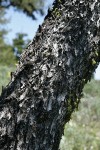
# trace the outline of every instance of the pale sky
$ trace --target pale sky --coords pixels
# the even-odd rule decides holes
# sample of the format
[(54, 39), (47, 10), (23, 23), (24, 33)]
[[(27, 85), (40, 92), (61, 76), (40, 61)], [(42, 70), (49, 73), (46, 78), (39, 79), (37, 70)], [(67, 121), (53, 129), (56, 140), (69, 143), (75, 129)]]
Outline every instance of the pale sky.
[(29, 17), (25, 16), (27, 15), (21, 12), (19, 13), (18, 11), (14, 11), (13, 7), (12, 9), (11, 7), (8, 11), (7, 9), (7, 18), (10, 18), (10, 22), (7, 24), (7, 28), (9, 31), (8, 35), (7, 36), (6, 40), (8, 43), (12, 43), (12, 39), (16, 36), (16, 33), (27, 33), (27, 34), (30, 40), (31, 39), (34, 37), (34, 36), (36, 32), (39, 25), (40, 24), (43, 22), (44, 18), (43, 16), (41, 17), (38, 13), (37, 16), (37, 20), (33, 20)]
[(98, 67), (96, 70), (95, 74), (94, 75), (96, 80), (100, 80), (100, 63)]
[[(7, 36), (6, 40), (8, 43), (12, 43), (12, 39), (15, 37), (16, 33), (27, 33), (27, 34), (29, 38), (29, 39), (33, 39), (34, 36), (36, 32), (39, 25), (40, 23), (41, 25), (44, 19), (44, 16), (42, 16), (38, 13), (37, 15), (35, 12), (37, 19), (38, 20), (33, 20), (25, 14), (22, 12), (14, 11), (14, 8), (10, 7), (11, 8), (7, 10), (7, 15), (6, 13), (7, 18), (10, 18), (10, 21), (7, 26), (7, 29), (10, 30), (10, 31)], [(45, 2), (45, 6), (44, 6), (46, 13), (48, 9), (48, 5), (49, 7), (53, 2), (55, 0), (44, 0)]]

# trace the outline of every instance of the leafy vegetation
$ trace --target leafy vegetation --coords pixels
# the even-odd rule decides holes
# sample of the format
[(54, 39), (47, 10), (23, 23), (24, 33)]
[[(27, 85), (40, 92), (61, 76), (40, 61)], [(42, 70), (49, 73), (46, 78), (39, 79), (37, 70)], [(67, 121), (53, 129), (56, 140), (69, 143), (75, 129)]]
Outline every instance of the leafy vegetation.
[(5, 13), (5, 9), (1, 8), (0, 9), (0, 65), (8, 65), (8, 66), (13, 64), (14, 66), (17, 61), (17, 57), (15, 56), (14, 55), (14, 49), (17, 48), (19, 53), (21, 53), (24, 48), (25, 50), (25, 48), (29, 41), (29, 39), (27, 39), (27, 34), (21, 33), (17, 33), (15, 38), (13, 40), (13, 45), (8, 45), (5, 41), (6, 34), (8, 33), (8, 30), (5, 28), (9, 20), (5, 17), (6, 11)]
[(61, 150), (100, 150), (100, 89), (100, 81), (97, 81), (93, 80), (85, 86), (84, 91), (84, 96), (81, 100), (81, 102), (79, 106), (79, 110), (77, 112), (73, 113), (72, 118), (70, 122), (66, 124), (65, 128), (64, 135), (62, 138), (60, 146)]
[(13, 40), (13, 48), (17, 48), (19, 53), (22, 53), (22, 50), (26, 48), (26, 44), (27, 46), (30, 41), (29, 39), (25, 39), (26, 36), (27, 38), (27, 34), (21, 33), (17, 33), (15, 38)]
[(5, 11), (3, 8), (0, 8), (0, 65), (6, 65), (15, 64), (16, 62), (16, 60), (13, 54), (12, 50), (12, 46), (8, 45), (5, 41), (5, 37), (8, 32), (8, 31), (5, 27), (9, 20), (5, 17), (6, 12)]
[(43, 12), (43, 8), (44, 4), (43, 0), (29, 0), (31, 1), (25, 0), (19, 1), (11, 0), (5, 1), (7, 0), (0, 0), (0, 65), (9, 65), (13, 64), (14, 65), (16, 63), (17, 59), (16, 54), (14, 57), (14, 51), (16, 48), (19, 54), (20, 54), (30, 40), (29, 39), (25, 39), (25, 36), (26, 38), (27, 34), (20, 33), (16, 34), (16, 36), (13, 40), (13, 45), (8, 45), (5, 41), (6, 34), (8, 33), (8, 28), (7, 30), (6, 26), (9, 21), (10, 20), (5, 17), (6, 11), (5, 9), (10, 7), (11, 6), (12, 6), (19, 11), (22, 11), (34, 19), (35, 19), (35, 17), (33, 13), (33, 12), (38, 11), (42, 14)]
[(13, 56), (12, 47), (11, 46), (7, 46), (6, 44), (5, 48), (0, 50), (0, 65), (7, 65), (7, 66), (11, 65), (15, 65), (15, 64), (17, 61), (14, 55)]
[(10, 80), (10, 72), (13, 72), (15, 70), (15, 66), (13, 65), (8, 65), (10, 66), (4, 65), (0, 65), (0, 92), (1, 94), (2, 86), (5, 87), (8, 83)]
[(4, 39), (6, 34), (7, 34), (7, 30), (3, 27), (7, 24), (8, 21), (5, 17), (6, 12), (5, 11), (3, 8), (0, 8), (0, 50), (5, 47), (5, 43)]
[(39, 11), (41, 14), (42, 16), (44, 13), (43, 8), (44, 4), (44, 0), (17, 0), (19, 1), (15, 0), (7, 0), (9, 1), (4, 0), (0, 0), (0, 7), (3, 8), (10, 8), (8, 7), (13, 6), (15, 9), (23, 11), (25, 13), (33, 19), (36, 19), (34, 13), (34, 11)]

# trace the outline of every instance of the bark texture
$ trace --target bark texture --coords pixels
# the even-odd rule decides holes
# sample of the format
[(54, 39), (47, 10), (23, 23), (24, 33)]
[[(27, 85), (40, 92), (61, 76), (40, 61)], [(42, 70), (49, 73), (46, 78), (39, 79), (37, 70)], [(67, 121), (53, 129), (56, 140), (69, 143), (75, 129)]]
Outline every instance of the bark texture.
[(56, 0), (53, 9), (48, 14), (43, 24), (39, 29), (35, 37), (21, 56), (18, 66), (16, 70), (12, 76), (10, 83), (3, 90), (0, 99), (0, 150), (58, 150), (61, 137), (63, 133), (65, 123), (69, 121), (71, 117), (72, 112), (77, 108), (81, 98), (82, 94), (82, 90), (87, 81), (91, 79), (91, 76), (98, 64), (100, 60), (100, 4), (99, 0)]

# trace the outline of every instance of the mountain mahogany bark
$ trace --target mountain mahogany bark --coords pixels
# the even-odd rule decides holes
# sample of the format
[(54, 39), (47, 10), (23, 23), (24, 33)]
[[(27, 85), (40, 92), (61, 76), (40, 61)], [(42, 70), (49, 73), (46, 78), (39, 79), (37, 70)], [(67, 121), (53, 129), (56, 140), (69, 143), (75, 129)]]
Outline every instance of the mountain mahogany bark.
[(100, 60), (100, 9), (100, 5), (99, 0), (94, 1), (92, 0), (86, 0), (82, 1), (74, 0), (56, 0), (53, 9), (49, 11), (47, 16), (43, 24), (39, 29), (34, 39), (33, 40), (22, 54), (18, 65), (16, 70), (12, 76), (11, 80), (7, 86), (3, 90), (0, 99), (0, 150), (58, 150), (61, 137), (63, 133), (65, 123), (70, 121), (71, 116), (72, 112), (77, 108), (81, 98), (84, 85), (90, 80), (92, 75)]

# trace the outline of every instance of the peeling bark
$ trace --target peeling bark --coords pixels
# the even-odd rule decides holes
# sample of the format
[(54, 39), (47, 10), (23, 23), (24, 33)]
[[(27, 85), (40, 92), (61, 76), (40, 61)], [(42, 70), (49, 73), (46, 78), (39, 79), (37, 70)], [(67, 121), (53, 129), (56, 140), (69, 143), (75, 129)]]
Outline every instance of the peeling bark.
[(58, 150), (61, 137), (63, 133), (65, 123), (69, 121), (71, 117), (72, 112), (77, 108), (81, 98), (84, 85), (91, 79), (92, 74), (96, 68), (100, 60), (100, 5), (99, 0), (86, 0), (82, 1), (74, 0), (56, 0), (53, 9), (48, 14), (43, 24), (39, 29), (35, 37), (24, 52), (22, 54), (19, 63), (15, 72), (11, 80), (7, 86), (4, 88), (0, 97), (0, 150)]

